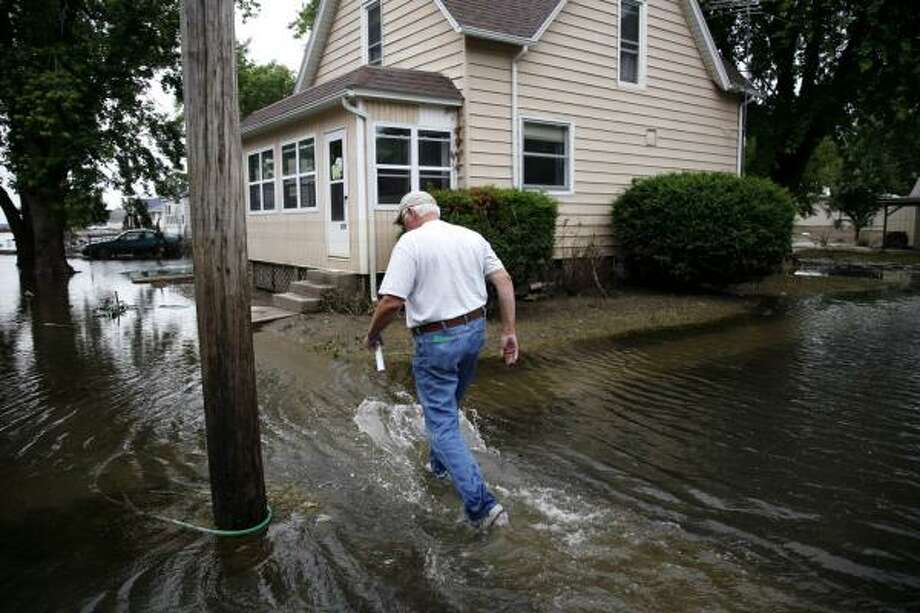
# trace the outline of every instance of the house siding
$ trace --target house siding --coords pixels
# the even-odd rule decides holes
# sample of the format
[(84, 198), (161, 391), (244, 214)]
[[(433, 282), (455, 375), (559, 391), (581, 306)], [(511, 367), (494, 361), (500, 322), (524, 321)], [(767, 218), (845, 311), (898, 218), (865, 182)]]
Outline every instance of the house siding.
[(510, 45), (468, 38), (466, 42), (466, 83), (464, 117), (464, 145), (465, 163), (464, 184), (469, 187), (492, 185), (507, 187), (512, 186), (512, 125), (511, 106), (512, 80), (511, 61), (520, 48)]
[[(575, 134), (574, 159), (574, 193), (555, 196), (561, 202), (557, 242), (557, 256), (579, 255), (590, 243), (608, 253), (612, 245), (609, 217), (611, 203), (634, 178), (681, 170), (736, 172), (739, 100), (721, 92), (711, 80), (677, 0), (648, 0), (646, 85), (638, 90), (617, 85), (618, 43), (618, 3), (570, 0), (540, 40), (518, 63), (518, 112), (521, 116), (573, 123)], [(512, 62), (518, 47), (469, 39), (466, 48), (468, 81), (466, 125), (470, 186), (490, 184), (510, 187), (512, 180)], [(651, 128), (657, 132), (657, 146), (646, 145), (646, 132)]]
[[(383, 66), (439, 72), (452, 79), (462, 91), (463, 71), (463, 36), (452, 29), (434, 2), (427, 0), (382, 0), (383, 43)], [(340, 0), (325, 49), (319, 63), (314, 84), (320, 84), (362, 66), (362, 2), (358, 0)]]
[[(249, 260), (294, 266), (362, 272), (362, 264), (359, 252), (357, 193), (357, 170), (355, 161), (356, 127), (354, 116), (342, 109), (333, 109), (266, 134), (244, 139), (243, 146), (245, 170), (247, 155), (253, 151), (274, 146), (276, 165), (275, 191), (278, 195), (276, 205), (280, 209), (270, 213), (247, 214), (247, 228)], [(324, 140), (326, 133), (342, 128), (346, 129), (346, 178), (349, 197), (347, 201), (348, 213), (350, 252), (350, 258), (328, 257), (326, 244), (326, 223), (329, 203), (327, 175), (324, 171), (327, 167), (327, 154)], [(281, 211), (281, 180), (280, 176), (281, 143), (305, 136), (316, 137), (317, 199), (317, 211)]]
[(310, 85), (317, 85), (341, 76), (362, 65), (361, 29), (361, 2), (357, 0), (340, 0), (328, 37), (319, 62), (314, 80)]

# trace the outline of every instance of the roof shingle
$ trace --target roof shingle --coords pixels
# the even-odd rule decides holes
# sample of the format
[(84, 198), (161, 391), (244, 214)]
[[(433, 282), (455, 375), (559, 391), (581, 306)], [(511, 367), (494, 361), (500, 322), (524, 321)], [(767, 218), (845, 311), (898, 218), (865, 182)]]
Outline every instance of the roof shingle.
[(528, 39), (533, 39), (541, 27), (563, 0), (442, 0), (445, 7), (462, 28), (475, 28), (491, 32)]
[(463, 101), (462, 95), (450, 79), (440, 73), (412, 70), (363, 66), (344, 75), (302, 91), (252, 113), (241, 121), (241, 130), (244, 134), (264, 125), (282, 122), (289, 116), (299, 115), (299, 111), (306, 111), (323, 103), (343, 95), (350, 90), (359, 90), (408, 95), (459, 102)]

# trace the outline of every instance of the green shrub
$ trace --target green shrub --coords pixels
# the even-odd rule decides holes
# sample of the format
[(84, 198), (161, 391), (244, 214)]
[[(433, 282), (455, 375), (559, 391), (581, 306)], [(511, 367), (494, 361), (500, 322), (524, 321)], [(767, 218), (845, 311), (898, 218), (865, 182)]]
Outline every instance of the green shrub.
[(630, 274), (645, 282), (674, 284), (682, 286), (711, 285), (720, 286), (765, 276), (775, 270), (791, 251), (791, 234), (795, 208), (790, 193), (768, 180), (755, 177), (740, 177), (723, 173), (675, 173), (637, 180), (614, 204), (612, 219), (614, 236)]
[(558, 203), (543, 193), (491, 187), (436, 191), (432, 193), (441, 209), (441, 218), (446, 221), (475, 230), (488, 240), (519, 288), (526, 288), (529, 283), (543, 276), (550, 266), (553, 254), (556, 220), (558, 212)]

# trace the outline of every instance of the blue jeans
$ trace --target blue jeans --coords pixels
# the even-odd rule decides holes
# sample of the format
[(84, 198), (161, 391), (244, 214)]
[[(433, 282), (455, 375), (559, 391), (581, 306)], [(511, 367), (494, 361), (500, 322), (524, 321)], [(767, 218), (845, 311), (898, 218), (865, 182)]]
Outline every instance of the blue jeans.
[(430, 463), (435, 474), (448, 473), (463, 503), (467, 517), (474, 522), (483, 518), (496, 503), (496, 499), (486, 487), (479, 468), (459, 430), (459, 407), (461, 398), (474, 377), (479, 354), (485, 342), (485, 320), (481, 318), (468, 324), (416, 336), (413, 369), (419, 401), (423, 407), (427, 433), (430, 445)]

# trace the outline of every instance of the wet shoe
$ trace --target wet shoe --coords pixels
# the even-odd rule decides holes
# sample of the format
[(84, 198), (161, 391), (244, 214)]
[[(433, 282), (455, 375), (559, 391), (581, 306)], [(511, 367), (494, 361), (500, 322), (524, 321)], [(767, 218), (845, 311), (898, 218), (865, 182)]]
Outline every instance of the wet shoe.
[(476, 523), (476, 527), (483, 530), (489, 530), (495, 528), (510, 528), (510, 519), (508, 514), (501, 504), (495, 504), (489, 511), (485, 517)]

